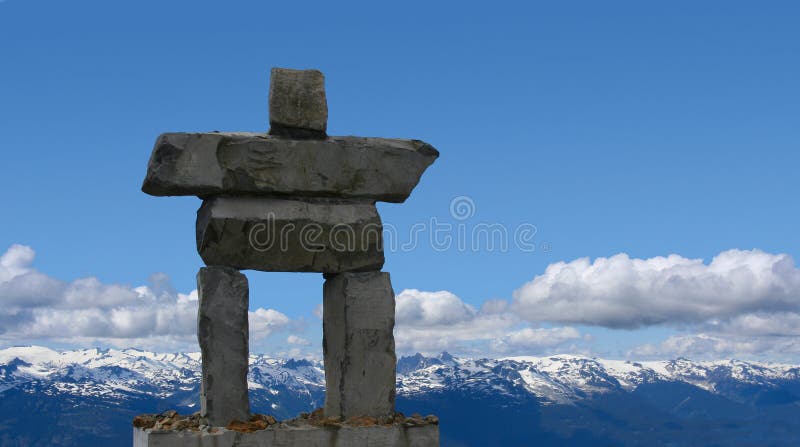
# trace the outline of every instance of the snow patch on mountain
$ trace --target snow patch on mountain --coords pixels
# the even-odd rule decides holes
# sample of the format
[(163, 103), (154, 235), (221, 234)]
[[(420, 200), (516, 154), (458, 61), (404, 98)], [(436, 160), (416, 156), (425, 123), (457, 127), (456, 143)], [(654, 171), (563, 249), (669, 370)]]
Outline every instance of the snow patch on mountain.
[[(509, 399), (534, 397), (543, 404), (570, 404), (610, 392), (631, 392), (643, 384), (661, 382), (683, 382), (717, 394), (731, 383), (769, 387), (788, 381), (800, 381), (800, 369), (797, 365), (773, 364), (732, 360), (697, 362), (681, 358), (675, 360), (638, 362), (592, 358), (572, 355), (522, 356), (493, 359), (460, 358), (444, 353), (438, 356), (415, 355), (401, 358), (398, 362), (398, 394), (410, 396), (456, 390), (497, 395)], [(13, 388), (36, 392), (121, 399), (133, 396), (168, 397), (183, 394), (189, 407), (199, 387), (200, 375), (199, 353), (155, 353), (132, 349), (86, 349), (60, 352), (44, 347), (31, 346), (0, 349), (0, 392)], [(250, 358), (249, 388), (260, 395), (251, 398), (263, 399), (274, 408), (279, 405), (279, 397), (288, 394), (299, 396), (311, 404), (321, 406), (320, 396), (324, 386), (323, 362), (300, 359), (279, 359), (253, 354)]]

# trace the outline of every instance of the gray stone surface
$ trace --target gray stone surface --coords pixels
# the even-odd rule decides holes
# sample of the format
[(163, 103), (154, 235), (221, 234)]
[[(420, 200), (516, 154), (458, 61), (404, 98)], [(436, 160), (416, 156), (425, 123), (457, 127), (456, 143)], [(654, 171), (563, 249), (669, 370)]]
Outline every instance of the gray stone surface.
[[(382, 422), (394, 417), (396, 359), (393, 333), (395, 299), (388, 274), (377, 271), (383, 266), (382, 229), (374, 201), (404, 202), (439, 154), (430, 144), (417, 140), (327, 136), (327, 106), (324, 76), (317, 70), (272, 69), (270, 85), (270, 133), (166, 133), (158, 136), (141, 190), (155, 196), (195, 195), (205, 199), (197, 215), (197, 249), (207, 266), (198, 272), (198, 338), (202, 353), (201, 416), (212, 426), (223, 427), (233, 420), (249, 419), (248, 380), (248, 282), (238, 270), (325, 272), (323, 323), (326, 384), (325, 416), (346, 419), (368, 416)], [(155, 446), (240, 446), (367, 446), (426, 447), (439, 445), (438, 426), (401, 422), (391, 425), (373, 425), (357, 427), (347, 421), (334, 427), (281, 423), (251, 434), (221, 429), (198, 431), (161, 431), (134, 429), (134, 447)]]
[(394, 414), (396, 364), (395, 347), (393, 334), (395, 307), (394, 293), (392, 289), (389, 274), (381, 272), (326, 274), (323, 302), (323, 342), (326, 388), (325, 415), (329, 417), (338, 416), (346, 419), (355, 416), (388, 417)]
[(324, 75), (319, 70), (300, 70), (281, 68), (271, 68), (269, 97), (270, 133), (276, 135), (283, 135), (293, 137), (324, 138), (327, 126), (328, 111), (327, 106)]
[(433, 147), (419, 140), (410, 140), (352, 137), (329, 137), (323, 140), (290, 140), (264, 134), (246, 133), (166, 133), (159, 137), (151, 156), (142, 189), (146, 193), (157, 196), (234, 194), (278, 196), (295, 196), (357, 198), (391, 202), (403, 202), (417, 184), (423, 172), (440, 155)]
[(199, 302), (198, 317), (198, 339), (202, 354), (201, 391), (201, 416), (207, 418), (208, 424), (214, 426), (225, 426), (232, 420), (249, 420), (249, 407), (247, 377), (249, 356), (248, 339), (248, 322), (249, 290), (247, 278), (235, 269), (215, 266), (201, 268), (197, 276)]
[(133, 428), (133, 447), (309, 447), (439, 447), (439, 432), (438, 425), (428, 425), (408, 427), (393, 425), (386, 426), (321, 428), (317, 427), (290, 427), (270, 428), (250, 433), (243, 433), (221, 429), (216, 433), (184, 431), (160, 431)]
[(216, 197), (205, 200), (198, 211), (197, 224), (197, 248), (206, 265), (225, 265), (241, 269), (250, 269), (264, 271), (317, 272), (371, 271), (380, 269), (384, 262), (382, 246), (382, 225), (373, 202), (308, 201), (254, 197)]

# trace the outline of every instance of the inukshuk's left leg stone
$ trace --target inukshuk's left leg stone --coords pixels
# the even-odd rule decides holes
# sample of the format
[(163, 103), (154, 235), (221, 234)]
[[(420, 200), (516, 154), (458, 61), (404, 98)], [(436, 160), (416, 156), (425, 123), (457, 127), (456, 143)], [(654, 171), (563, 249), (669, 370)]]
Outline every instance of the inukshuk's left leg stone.
[(247, 380), (249, 354), (248, 339), (248, 322), (249, 290), (247, 278), (235, 268), (213, 266), (201, 268), (197, 276), (199, 300), (198, 321), (198, 337), (202, 358), (201, 416), (206, 418), (210, 426), (226, 426), (232, 420), (249, 420), (249, 406)]
[(395, 305), (394, 295), (388, 273), (380, 272), (325, 274), (323, 313), (323, 343), (326, 385), (325, 416), (338, 416), (344, 419), (356, 416), (366, 416), (378, 418), (393, 417), (395, 401), (396, 356), (393, 333)]

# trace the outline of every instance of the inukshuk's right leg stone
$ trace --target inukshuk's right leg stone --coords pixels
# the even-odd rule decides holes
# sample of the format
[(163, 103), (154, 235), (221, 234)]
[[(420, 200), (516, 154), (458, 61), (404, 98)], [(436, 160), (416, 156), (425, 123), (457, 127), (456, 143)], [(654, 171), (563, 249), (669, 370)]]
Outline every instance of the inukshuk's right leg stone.
[(247, 278), (237, 270), (229, 267), (212, 266), (201, 268), (197, 276), (199, 300), (198, 321), (198, 338), (202, 357), (201, 416), (206, 418), (210, 426), (227, 426), (231, 420), (247, 421), (249, 417), (249, 407), (247, 377), (249, 356), (248, 337), (248, 322), (249, 290)]
[(325, 416), (339, 416), (345, 419), (355, 416), (367, 416), (379, 418), (392, 417), (394, 413), (396, 361), (393, 332), (395, 306), (394, 295), (388, 273), (380, 272), (325, 274), (323, 313), (323, 342), (326, 384)]

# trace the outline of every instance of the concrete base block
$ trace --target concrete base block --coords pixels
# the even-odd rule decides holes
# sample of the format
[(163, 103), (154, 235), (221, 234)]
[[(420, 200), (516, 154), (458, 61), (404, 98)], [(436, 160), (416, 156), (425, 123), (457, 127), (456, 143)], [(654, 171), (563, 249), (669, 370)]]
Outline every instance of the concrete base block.
[(248, 433), (228, 430), (220, 428), (214, 433), (206, 431), (174, 431), (133, 428), (133, 447), (300, 447), (439, 447), (439, 432), (438, 425), (425, 425), (408, 427), (401, 425), (380, 426), (356, 427), (345, 426), (333, 428), (309, 426), (293, 427), (282, 426)]

